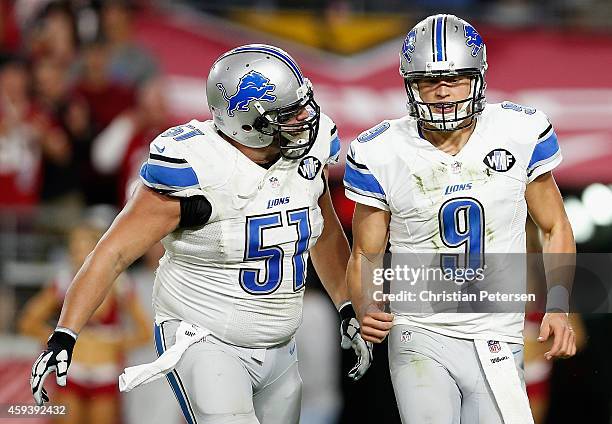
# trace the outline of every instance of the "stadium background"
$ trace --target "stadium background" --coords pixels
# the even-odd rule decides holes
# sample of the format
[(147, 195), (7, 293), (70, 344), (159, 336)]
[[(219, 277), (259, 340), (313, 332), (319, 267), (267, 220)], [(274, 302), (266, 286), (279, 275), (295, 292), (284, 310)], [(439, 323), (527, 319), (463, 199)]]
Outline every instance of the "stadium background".
[[(405, 93), (398, 72), (398, 53), (404, 33), (420, 19), (432, 13), (452, 12), (471, 21), (480, 31), (488, 47), (489, 68), (487, 97), (490, 103), (506, 99), (543, 109), (556, 127), (565, 160), (556, 173), (581, 252), (610, 252), (612, 229), (612, 24), (612, 5), (606, 0), (437, 0), (197, 1), (169, 2), (0, 0), (0, 404), (31, 403), (27, 383), (30, 365), (40, 346), (37, 341), (18, 334), (19, 318), (25, 303), (42, 287), (47, 286), (66, 257), (65, 234), (82, 217), (108, 223), (122, 205), (133, 176), (146, 155), (148, 142), (162, 129), (195, 118), (208, 119), (204, 83), (210, 65), (220, 53), (235, 46), (253, 42), (273, 43), (292, 53), (314, 84), (316, 98), (324, 111), (336, 121), (343, 142), (342, 157), (351, 138), (386, 118), (400, 117), (405, 111)], [(311, 269), (299, 346), (304, 389), (303, 423), (363, 422), (399, 422), (386, 365), (386, 346), (376, 347), (374, 365), (363, 380), (355, 384), (344, 377), (353, 362), (353, 353), (338, 350), (337, 319)], [(542, 423), (611, 423), (612, 373), (610, 363), (612, 320), (608, 314), (582, 316), (587, 341), (575, 359), (555, 362), (548, 383), (538, 395), (549, 399)], [(157, 422), (148, 418), (163, 409), (181, 423), (176, 404), (165, 382), (156, 382), (151, 400), (142, 395), (124, 396), (123, 422)], [(332, 169), (331, 189), (338, 213), (349, 236), (353, 204), (344, 197), (341, 183), (342, 165)], [(153, 269), (144, 259), (129, 270), (135, 293), (148, 309)], [(146, 348), (127, 356), (128, 363), (154, 354)], [(531, 371), (536, 381), (542, 369), (534, 366)]]

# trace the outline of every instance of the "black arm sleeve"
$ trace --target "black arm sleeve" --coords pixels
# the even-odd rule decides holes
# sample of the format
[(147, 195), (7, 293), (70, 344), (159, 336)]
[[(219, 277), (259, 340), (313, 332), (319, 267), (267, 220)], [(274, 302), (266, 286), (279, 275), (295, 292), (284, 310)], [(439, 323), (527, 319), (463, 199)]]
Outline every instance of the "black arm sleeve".
[(180, 217), (179, 228), (186, 228), (202, 226), (208, 222), (212, 212), (212, 204), (202, 195), (193, 196), (184, 198), (180, 198)]

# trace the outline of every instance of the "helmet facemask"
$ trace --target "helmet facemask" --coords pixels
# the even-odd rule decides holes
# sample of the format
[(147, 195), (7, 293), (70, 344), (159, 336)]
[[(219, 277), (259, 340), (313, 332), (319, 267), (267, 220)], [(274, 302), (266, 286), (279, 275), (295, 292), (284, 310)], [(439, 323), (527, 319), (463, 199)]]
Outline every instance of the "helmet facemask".
[[(267, 111), (260, 110), (261, 116), (256, 119), (253, 126), (256, 130), (265, 135), (272, 137), (274, 143), (280, 146), (281, 155), (285, 158), (293, 160), (302, 158), (309, 152), (315, 141), (318, 133), (320, 118), (320, 106), (315, 102), (312, 89), (309, 86), (304, 97), (299, 101), (290, 105)], [(308, 118), (299, 121), (294, 118), (303, 113), (304, 109), (308, 114)], [(257, 104), (254, 106), (259, 109)]]
[[(486, 103), (484, 93), (486, 86), (484, 79), (481, 73), (477, 71), (458, 71), (451, 74), (446, 73), (438, 75), (423, 75), (413, 76), (404, 79), (405, 88), (409, 99), (407, 104), (410, 116), (417, 118), (419, 124), (427, 130), (436, 131), (453, 131), (465, 128), (472, 124), (475, 116), (481, 113), (484, 109)], [(421, 99), (418, 87), (418, 81), (423, 78), (434, 78), (438, 76), (443, 77), (470, 76), (470, 92), (467, 98), (455, 101), (435, 102), (425, 102)], [(435, 107), (443, 105), (442, 113), (435, 112)]]

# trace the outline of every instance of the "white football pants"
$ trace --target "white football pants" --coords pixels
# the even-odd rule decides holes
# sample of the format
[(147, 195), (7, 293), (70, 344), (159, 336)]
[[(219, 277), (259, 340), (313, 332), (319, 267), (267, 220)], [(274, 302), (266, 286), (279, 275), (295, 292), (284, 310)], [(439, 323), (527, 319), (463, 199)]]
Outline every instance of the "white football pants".
[[(395, 394), (401, 418), (403, 424), (503, 424), (502, 418), (481, 366), (473, 340), (456, 338), (444, 335), (420, 328), (406, 325), (397, 325), (392, 327), (388, 338), (390, 371)], [(519, 344), (509, 344), (521, 383), (525, 391), (523, 365), (523, 346)]]
[[(248, 349), (227, 344), (210, 335), (203, 340), (194, 344), (188, 348), (173, 371), (166, 375), (188, 424), (298, 424), (300, 414), (302, 382), (298, 370), (296, 343), (294, 339), (276, 347), (265, 349)], [(175, 335), (179, 321), (171, 320), (155, 326), (155, 342), (158, 356), (175, 343)]]

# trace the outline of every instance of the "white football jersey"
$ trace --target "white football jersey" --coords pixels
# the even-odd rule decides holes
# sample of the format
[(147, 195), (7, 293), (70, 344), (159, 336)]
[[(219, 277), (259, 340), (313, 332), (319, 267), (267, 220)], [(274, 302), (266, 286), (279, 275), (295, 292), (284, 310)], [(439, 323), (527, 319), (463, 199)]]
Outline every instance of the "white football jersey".
[[(460, 152), (453, 156), (440, 150), (423, 138), (416, 120), (410, 117), (386, 121), (363, 133), (352, 143), (348, 154), (344, 181), (347, 197), (357, 202), (390, 212), (390, 244), (392, 253), (406, 252), (424, 254), (461, 254), (474, 258), (489, 253), (526, 253), (525, 227), (527, 207), (524, 195), (526, 186), (538, 176), (555, 168), (562, 160), (555, 132), (543, 112), (509, 102), (489, 104), (478, 118), (473, 134)], [(433, 313), (429, 314), (396, 314), (395, 324), (411, 324), (456, 337), (471, 338), (485, 338), (522, 344), (523, 313), (518, 313)]]
[(146, 186), (173, 196), (204, 195), (212, 205), (212, 214), (207, 224), (201, 227), (176, 230), (162, 240), (166, 250), (156, 274), (153, 299), (157, 322), (173, 319), (180, 319), (207, 329), (220, 339), (234, 345), (256, 348), (266, 348), (283, 342), (292, 337), (301, 321), (303, 297), (308, 251), (316, 242), (323, 228), (323, 219), (317, 202), (324, 191), (323, 166), (337, 161), (340, 145), (336, 128), (330, 118), (322, 114), (318, 135), (312, 148), (302, 160), (279, 159), (268, 170), (254, 163), (218, 134), (212, 121), (200, 122), (196, 120), (167, 130), (151, 143), (149, 160), (141, 168), (141, 180)]

